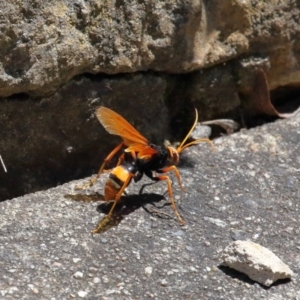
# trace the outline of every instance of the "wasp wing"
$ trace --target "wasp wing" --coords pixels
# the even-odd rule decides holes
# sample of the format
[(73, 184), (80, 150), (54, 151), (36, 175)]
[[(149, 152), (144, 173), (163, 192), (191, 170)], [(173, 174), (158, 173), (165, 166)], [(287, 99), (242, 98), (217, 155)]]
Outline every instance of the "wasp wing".
[(125, 152), (138, 152), (137, 157), (144, 160), (148, 160), (152, 158), (153, 156), (154, 155), (158, 153), (156, 149), (152, 148), (152, 147), (147, 145), (147, 146), (139, 144), (135, 144), (125, 149)]
[(138, 152), (142, 149), (141, 145), (148, 146), (149, 144), (148, 140), (144, 137), (128, 122), (121, 116), (112, 110), (105, 107), (101, 107), (96, 110), (96, 115), (98, 119), (105, 129), (111, 134), (121, 136), (126, 146), (132, 146), (132, 151)]

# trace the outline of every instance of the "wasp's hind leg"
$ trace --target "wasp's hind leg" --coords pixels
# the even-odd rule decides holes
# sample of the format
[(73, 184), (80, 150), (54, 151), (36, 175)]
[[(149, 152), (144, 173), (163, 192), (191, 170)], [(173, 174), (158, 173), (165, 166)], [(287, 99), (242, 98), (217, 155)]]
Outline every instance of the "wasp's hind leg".
[(114, 202), (110, 210), (106, 216), (99, 222), (97, 226), (92, 232), (92, 234), (98, 233), (101, 232), (102, 228), (105, 227), (111, 218), (112, 214), (114, 210), (126, 187), (127, 187), (131, 180), (134, 176), (133, 174), (129, 174), (128, 178), (126, 180), (123, 184), (119, 191), (114, 200)]
[[(96, 181), (100, 176), (103, 172), (105, 166), (112, 158), (124, 145), (124, 143), (122, 142), (115, 148), (114, 148), (104, 160), (96, 176), (91, 179), (87, 184), (76, 186), (76, 189), (86, 189), (92, 186), (93, 186)], [(122, 162), (123, 158), (123, 155), (119, 158), (117, 166), (118, 165)]]

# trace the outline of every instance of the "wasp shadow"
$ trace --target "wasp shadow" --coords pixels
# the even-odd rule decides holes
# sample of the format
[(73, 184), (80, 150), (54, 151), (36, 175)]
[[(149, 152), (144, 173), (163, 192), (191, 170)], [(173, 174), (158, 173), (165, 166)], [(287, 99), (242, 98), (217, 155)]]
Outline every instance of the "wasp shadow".
[[(147, 213), (151, 214), (155, 213), (159, 215), (160, 214), (159, 210), (166, 205), (170, 205), (170, 203), (163, 203), (163, 206), (157, 207), (156, 203), (160, 202), (167, 199), (164, 196), (164, 195), (152, 193), (144, 193), (144, 188), (155, 183), (144, 184), (140, 189), (139, 194), (133, 195), (125, 195), (120, 198), (113, 211), (109, 219), (101, 228), (97, 233), (102, 233), (108, 230), (113, 227), (117, 226), (126, 216), (132, 213), (136, 210), (142, 207)], [(101, 224), (103, 220), (109, 212), (113, 205), (115, 201), (105, 201), (104, 196), (104, 195), (97, 193), (85, 194), (81, 194), (79, 193), (74, 195), (68, 194), (64, 196), (67, 200), (68, 199), (79, 202), (93, 202), (104, 201), (97, 206), (97, 211), (106, 215), (98, 224), (97, 229), (100, 223)], [(148, 207), (152, 205), (152, 206), (156, 208), (152, 209)], [(168, 215), (162, 212), (161, 215)]]
[(221, 265), (218, 266), (218, 267), (222, 272), (231, 277), (234, 279), (238, 279), (238, 280), (242, 281), (251, 285), (257, 284), (262, 288), (266, 290), (269, 290), (271, 287), (276, 286), (287, 283), (291, 281), (291, 279), (282, 279), (278, 280), (275, 282), (270, 286), (266, 286), (259, 283), (255, 281), (248, 277), (249, 276), (245, 274), (229, 267)]
[[(166, 200), (164, 196), (160, 194), (150, 193), (145, 193), (143, 194), (122, 196), (116, 205), (109, 219), (100, 229), (97, 233), (102, 233), (108, 230), (113, 227), (117, 226), (126, 216), (141, 208), (143, 208), (147, 213), (152, 214), (156, 213), (160, 215), (159, 209), (169, 203), (167, 203), (160, 207), (155, 204), (161, 202), (162, 200)], [(111, 208), (115, 201), (109, 201), (111, 202), (102, 203), (97, 207), (97, 211), (106, 215), (108, 214)], [(99, 227), (99, 224), (101, 224), (103, 219), (99, 221), (97, 228)], [(155, 207), (154, 209), (149, 208), (150, 206)], [(162, 214), (166, 213), (161, 213)]]
[(96, 192), (97, 193), (87, 194), (79, 194), (81, 193), (75, 194), (68, 194), (64, 195), (64, 198), (67, 199), (72, 200), (78, 202), (92, 202), (105, 201), (104, 196), (105, 195), (100, 194)]

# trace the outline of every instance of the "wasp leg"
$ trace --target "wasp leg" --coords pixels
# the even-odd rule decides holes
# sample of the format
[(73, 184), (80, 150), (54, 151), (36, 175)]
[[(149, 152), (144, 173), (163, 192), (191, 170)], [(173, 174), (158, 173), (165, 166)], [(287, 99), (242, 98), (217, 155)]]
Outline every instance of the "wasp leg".
[[(181, 217), (178, 212), (177, 208), (172, 195), (172, 191), (171, 182), (168, 176), (167, 175), (163, 175), (159, 176), (150, 178), (156, 181), (159, 181), (166, 180), (168, 188), (168, 193), (170, 197), (171, 204), (175, 213), (175, 214), (180, 222), (180, 223), (184, 225), (185, 223), (185, 222)], [(177, 172), (179, 171), (176, 168)]]
[(158, 171), (160, 173), (165, 173), (173, 170), (175, 174), (181, 189), (185, 192), (185, 190), (182, 185), (179, 171), (178, 170), (176, 167), (177, 166), (172, 165), (172, 166), (167, 167)]
[[(112, 158), (124, 145), (124, 144), (122, 141), (116, 148), (110, 152), (108, 156), (104, 159), (104, 161), (99, 170), (96, 176), (90, 180), (87, 184), (83, 185), (80, 186), (80, 185), (75, 188), (78, 189), (85, 189), (91, 187), (96, 181), (103, 172), (103, 170), (107, 162), (109, 162)], [(118, 164), (122, 162), (122, 160), (120, 161), (121, 158), (120, 157)]]
[(127, 155), (126, 157), (127, 159), (129, 154), (130, 156), (131, 154), (133, 161), (136, 161), (137, 157), (136, 159), (136, 153), (133, 151), (129, 152), (125, 152), (120, 156), (116, 165), (116, 167), (120, 165), (121, 165), (121, 164), (125, 159), (125, 155)]
[(106, 216), (101, 220), (97, 226), (92, 232), (92, 234), (99, 233), (101, 230), (107, 223), (110, 219), (113, 211), (116, 206), (116, 205), (125, 189), (127, 187), (131, 180), (134, 176), (134, 174), (129, 174), (128, 178), (126, 180), (122, 186), (115, 199), (114, 198), (114, 202), (110, 210)]
[(117, 166), (121, 165), (122, 161), (123, 162), (125, 158), (124, 153), (119, 157), (119, 158), (117, 163), (115, 167), (117, 167)]

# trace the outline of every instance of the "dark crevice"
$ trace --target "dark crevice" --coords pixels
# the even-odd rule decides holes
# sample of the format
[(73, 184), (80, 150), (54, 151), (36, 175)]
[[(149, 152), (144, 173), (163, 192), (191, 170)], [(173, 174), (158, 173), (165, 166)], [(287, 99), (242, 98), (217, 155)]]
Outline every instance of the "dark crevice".
[(291, 113), (297, 110), (300, 105), (300, 87), (295, 87), (287, 86), (285, 87), (281, 87), (274, 90), (270, 93), (271, 99), (272, 102), (276, 109), (281, 113)]
[[(232, 132), (236, 132), (242, 129), (248, 129), (274, 122), (281, 118), (277, 116), (272, 116), (265, 114), (254, 114), (248, 111), (241, 106), (224, 114), (216, 115), (214, 119), (227, 119), (235, 121), (239, 124), (239, 128)], [(276, 110), (280, 113), (292, 113), (300, 107), (300, 87), (288, 87), (281, 87), (270, 92), (271, 101)], [(181, 108), (180, 112), (170, 118), (170, 127), (171, 137), (176, 141), (181, 140), (192, 126), (194, 119), (194, 109), (191, 103), (185, 100), (185, 103), (181, 103)], [(214, 139), (227, 134), (226, 130), (217, 124), (215, 125), (210, 125), (212, 132), (209, 138)]]
[[(79, 138), (74, 134), (74, 138), (64, 132), (64, 123), (56, 124), (56, 118), (63, 119), (67, 122), (75, 122), (82, 119), (88, 120), (92, 114), (98, 102), (90, 106), (88, 112), (84, 111), (86, 105), (84, 98), (87, 91), (82, 89), (80, 83), (85, 80), (97, 83), (94, 87), (95, 97), (101, 99), (109, 94), (114, 92), (109, 84), (109, 79), (119, 79), (131, 81), (133, 77), (146, 72), (119, 74), (112, 75), (87, 73), (75, 76), (72, 80), (77, 84), (67, 83), (61, 90), (61, 94), (54, 97), (52, 102), (44, 97), (34, 97), (24, 93), (15, 94), (7, 98), (2, 98), (2, 111), (7, 130), (2, 133), (2, 138), (9, 140), (17, 136), (15, 146), (20, 142), (19, 152), (24, 153), (22, 162), (26, 169), (18, 179), (14, 179), (11, 190), (1, 191), (0, 200), (8, 199), (12, 197), (20, 196), (22, 192), (27, 193), (57, 185), (75, 179), (81, 178), (97, 172), (102, 160), (103, 155), (98, 150), (98, 144), (102, 142), (95, 139), (88, 145), (74, 153), (68, 153), (69, 149), (81, 147)], [(164, 97), (168, 111), (170, 136), (166, 137), (172, 142), (181, 141), (191, 127), (195, 119), (195, 112), (194, 107), (198, 102), (193, 103), (189, 96), (187, 89), (193, 74), (179, 75), (169, 75), (156, 72), (149, 72), (154, 76), (165, 78), (167, 83)], [(31, 124), (23, 121), (29, 118), (37, 119), (37, 126), (32, 130), (33, 142), (37, 144), (46, 143), (51, 147), (66, 139), (71, 140), (60, 148), (61, 153), (56, 153), (58, 147), (53, 147), (53, 153), (45, 153), (45, 159), (39, 160), (33, 174), (29, 174), (26, 163), (31, 164), (35, 159), (32, 154), (27, 148), (28, 129)], [(271, 100), (276, 109), (281, 112), (292, 112), (300, 106), (300, 86), (293, 87), (289, 86), (276, 89), (270, 93)], [(275, 121), (278, 117), (263, 115), (256, 115), (246, 114), (242, 107), (238, 107), (224, 114), (212, 114), (215, 119), (230, 119), (238, 122), (241, 128), (251, 128)], [(211, 139), (227, 134), (223, 128), (216, 125), (211, 125), (212, 131)], [(46, 135), (47, 129), (45, 124), (49, 124), (56, 133), (55, 138), (43, 140), (38, 138), (42, 135)], [(3, 147), (0, 153), (2, 155), (9, 172), (3, 176), (11, 176), (14, 167), (5, 154)], [(77, 101), (78, 106), (71, 108), (66, 94), (71, 92), (65, 88), (68, 84), (72, 86), (72, 102)], [(37, 189), (32, 183), (25, 181), (32, 176), (39, 177), (39, 186)], [(17, 122), (11, 123), (11, 114), (20, 114)], [(54, 113), (50, 116), (47, 110), (49, 104), (53, 105)], [(103, 129), (95, 122), (95, 133)], [(86, 123), (73, 125), (79, 129)], [(60, 159), (65, 155), (64, 163), (62, 165)], [(13, 104), (9, 110), (8, 104)], [(91, 155), (86, 155), (85, 150)], [(45, 173), (45, 168), (50, 171)], [(200, 117), (206, 117), (203, 113)], [(89, 134), (95, 134), (90, 130)], [(93, 160), (90, 159), (93, 152)], [(134, 101), (132, 98), (127, 101)]]
[(17, 93), (19, 94), (14, 94), (6, 98), (5, 97), (5, 101), (10, 102), (14, 101), (17, 102), (23, 102), (27, 101), (32, 97), (29, 94), (25, 93)]
[[(300, 106), (300, 87), (281, 87), (270, 92), (271, 102), (275, 108), (279, 113), (292, 113), (296, 111)], [(235, 120), (240, 123), (243, 127), (248, 129), (252, 128), (276, 121), (281, 118), (277, 116), (272, 116), (264, 114), (255, 115), (251, 115), (248, 113), (241, 113), (240, 117)]]

